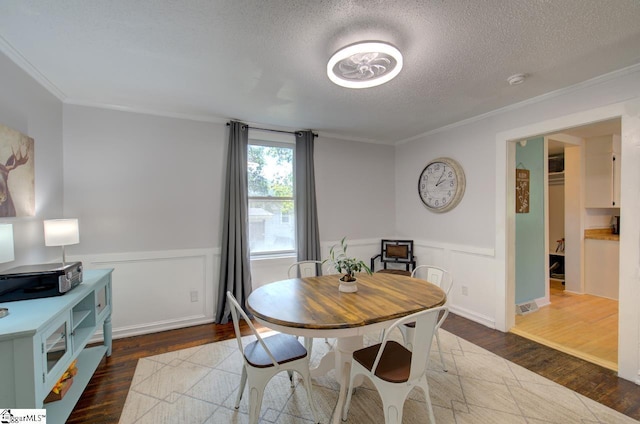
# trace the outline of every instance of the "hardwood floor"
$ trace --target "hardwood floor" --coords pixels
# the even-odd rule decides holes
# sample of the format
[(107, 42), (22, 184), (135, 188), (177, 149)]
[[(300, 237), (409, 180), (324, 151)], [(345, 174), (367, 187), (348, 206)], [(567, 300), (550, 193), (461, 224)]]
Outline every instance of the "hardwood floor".
[[(640, 420), (640, 386), (618, 378), (612, 371), (555, 350), (513, 334), (496, 331), (451, 313), (443, 325), (444, 329), (490, 351), (631, 417)], [(130, 338), (114, 340), (112, 357), (102, 361), (67, 423), (114, 424), (118, 422), (128, 391), (139, 358), (228, 339), (234, 337), (232, 324), (220, 325), (209, 324)], [(244, 334), (249, 333), (244, 326)]]
[(617, 372), (618, 342), (618, 301), (595, 296), (567, 293), (563, 289), (552, 286), (550, 290), (550, 298), (551, 304), (529, 314), (516, 316), (516, 325), (511, 332), (610, 369)]

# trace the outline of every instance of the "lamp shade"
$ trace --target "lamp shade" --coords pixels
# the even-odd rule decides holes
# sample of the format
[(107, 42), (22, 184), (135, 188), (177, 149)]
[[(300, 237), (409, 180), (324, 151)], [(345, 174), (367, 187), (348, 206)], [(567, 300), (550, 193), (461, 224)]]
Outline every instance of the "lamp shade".
[(0, 263), (10, 262), (14, 260), (14, 249), (13, 228), (12, 224), (0, 224)]
[(53, 219), (53, 220), (44, 220), (44, 230), (45, 246), (64, 246), (79, 243), (79, 234), (78, 219)]

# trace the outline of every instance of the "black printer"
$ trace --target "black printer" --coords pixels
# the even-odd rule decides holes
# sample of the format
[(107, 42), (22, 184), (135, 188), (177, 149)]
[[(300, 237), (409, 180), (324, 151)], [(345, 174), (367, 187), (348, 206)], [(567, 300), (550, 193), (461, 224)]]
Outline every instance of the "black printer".
[(56, 296), (62, 295), (74, 288), (82, 282), (82, 262), (74, 262), (65, 264), (58, 263), (33, 265), (22, 266), (9, 269), (0, 273), (0, 303), (5, 302), (24, 300)]

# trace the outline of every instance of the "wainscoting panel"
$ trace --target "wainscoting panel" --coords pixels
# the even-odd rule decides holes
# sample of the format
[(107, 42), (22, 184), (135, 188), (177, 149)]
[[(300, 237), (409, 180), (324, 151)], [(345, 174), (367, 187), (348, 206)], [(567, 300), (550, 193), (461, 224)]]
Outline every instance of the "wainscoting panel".
[(449, 305), (452, 312), (491, 328), (495, 328), (495, 301), (494, 297), (495, 289), (495, 254), (494, 249), (471, 246), (457, 245), (419, 240), (414, 241), (415, 254), (418, 258), (417, 265), (432, 265), (444, 268), (452, 274), (454, 284), (449, 297)]
[(79, 256), (71, 259), (82, 261), (85, 269), (114, 268), (112, 283), (113, 303), (112, 321), (114, 338), (124, 337), (184, 327), (213, 321), (217, 292), (214, 288), (214, 279), (217, 287), (219, 260), (219, 253), (211, 249), (191, 249), (186, 250), (155, 252), (142, 252)]
[[(137, 252), (73, 256), (68, 259), (82, 261), (86, 269), (113, 268), (113, 337), (119, 338), (190, 326), (214, 321), (218, 287), (220, 252), (218, 248), (150, 252)], [(493, 249), (453, 245), (415, 240), (415, 249), (419, 264), (432, 264), (447, 269), (453, 274), (454, 287), (450, 296), (451, 311), (495, 329), (494, 311), (495, 307), (494, 291), (495, 270)], [(289, 265), (296, 261), (292, 256), (252, 260), (252, 279), (254, 288), (270, 282), (286, 278)], [(380, 250), (380, 239), (348, 240), (348, 255), (357, 257), (367, 262)], [(329, 248), (340, 241), (321, 243), (323, 259), (329, 258)], [(327, 263), (323, 268), (324, 274), (336, 274), (335, 270)], [(462, 295), (462, 286), (467, 287), (467, 295)]]
[(493, 255), (482, 254), (475, 251), (452, 250), (451, 255), (452, 268), (454, 272), (454, 287), (452, 291), (451, 308), (452, 312), (482, 324), (491, 328), (495, 328), (495, 259)]

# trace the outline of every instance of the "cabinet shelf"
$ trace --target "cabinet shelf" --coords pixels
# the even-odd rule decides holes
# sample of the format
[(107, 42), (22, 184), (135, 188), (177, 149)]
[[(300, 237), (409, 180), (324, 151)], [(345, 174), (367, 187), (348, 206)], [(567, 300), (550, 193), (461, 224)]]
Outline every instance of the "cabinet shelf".
[(78, 311), (74, 309), (72, 319), (73, 317), (73, 330), (74, 330), (93, 312), (90, 310), (80, 310)]
[(61, 423), (65, 422), (76, 404), (93, 375), (93, 373), (101, 361), (107, 350), (107, 346), (99, 346), (85, 349), (80, 353), (77, 359), (77, 366), (78, 372), (74, 377), (74, 381), (71, 387), (62, 400), (46, 403), (47, 419), (54, 423)]

